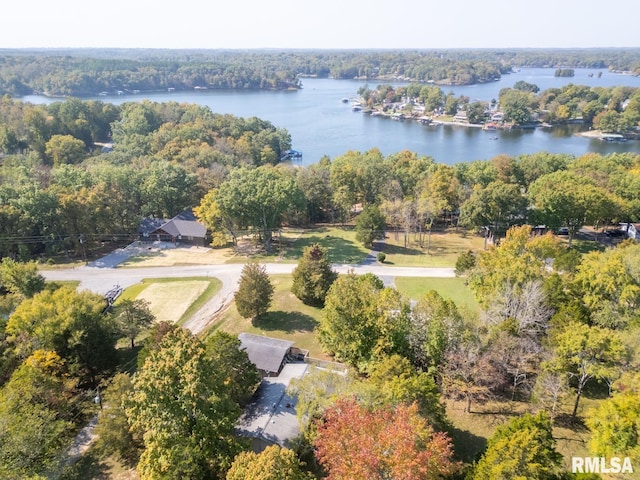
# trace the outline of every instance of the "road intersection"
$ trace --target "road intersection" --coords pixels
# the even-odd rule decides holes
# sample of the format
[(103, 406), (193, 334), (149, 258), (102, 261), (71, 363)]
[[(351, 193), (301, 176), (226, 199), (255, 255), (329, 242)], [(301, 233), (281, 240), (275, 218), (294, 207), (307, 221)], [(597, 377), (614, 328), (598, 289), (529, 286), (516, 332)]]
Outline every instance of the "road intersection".
[[(222, 287), (184, 326), (195, 333), (202, 332), (214, 318), (215, 314), (229, 304), (237, 287), (243, 264), (208, 264), (202, 265), (128, 268), (86, 266), (69, 269), (45, 270), (40, 272), (49, 281), (80, 281), (78, 290), (87, 290), (97, 293), (104, 294), (115, 286), (126, 288), (149, 278), (214, 277), (222, 281)], [(359, 274), (371, 273), (382, 278), (411, 277), (451, 278), (455, 276), (454, 268), (398, 267), (387, 266), (379, 264), (354, 265), (334, 264), (333, 269), (341, 274), (352, 272)], [(265, 267), (268, 274), (290, 274), (297, 264), (265, 263)]]

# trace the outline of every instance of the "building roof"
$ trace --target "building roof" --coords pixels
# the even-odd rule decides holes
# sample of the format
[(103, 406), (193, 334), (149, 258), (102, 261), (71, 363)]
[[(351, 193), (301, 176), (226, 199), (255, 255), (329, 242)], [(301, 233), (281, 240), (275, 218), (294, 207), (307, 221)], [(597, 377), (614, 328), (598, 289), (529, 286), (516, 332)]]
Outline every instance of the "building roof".
[(138, 229), (139, 233), (148, 236), (154, 234), (163, 232), (169, 235), (176, 237), (180, 236), (189, 237), (205, 238), (207, 230), (205, 226), (199, 222), (191, 210), (185, 210), (169, 220), (158, 218), (144, 218), (140, 224)]
[(294, 342), (246, 333), (242, 333), (237, 336), (241, 342), (241, 348), (245, 349), (251, 362), (255, 364), (258, 369), (268, 372), (278, 372), (286, 355)]
[(154, 218), (146, 217), (148, 218), (143, 218), (139, 225), (138, 230), (139, 234), (150, 234), (158, 229), (163, 225), (167, 223), (170, 220), (159, 218)]
[(182, 220), (174, 218), (160, 227), (158, 230), (162, 230), (168, 234), (173, 236), (194, 237), (204, 238), (206, 235), (206, 227), (202, 224), (194, 220)]

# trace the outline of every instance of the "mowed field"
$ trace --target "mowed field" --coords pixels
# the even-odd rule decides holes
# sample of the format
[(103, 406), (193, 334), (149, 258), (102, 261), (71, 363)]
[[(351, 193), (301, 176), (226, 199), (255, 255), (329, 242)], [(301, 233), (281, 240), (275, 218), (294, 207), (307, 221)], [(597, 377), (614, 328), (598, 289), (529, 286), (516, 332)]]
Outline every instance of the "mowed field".
[(166, 283), (155, 283), (151, 284), (139, 294), (137, 298), (148, 301), (152, 312), (158, 321), (166, 321), (175, 322), (179, 321), (190, 306), (206, 289), (208, 285), (207, 281), (188, 280), (183, 281)]
[(167, 321), (182, 324), (214, 295), (221, 287), (222, 283), (217, 278), (203, 277), (195, 277), (193, 278), (148, 279), (125, 290), (120, 299), (142, 299), (148, 301), (150, 309), (158, 321)]
[[(282, 235), (274, 238), (273, 251), (268, 254), (255, 246), (255, 242), (249, 237), (241, 238), (237, 248), (182, 247), (163, 249), (152, 248), (123, 262), (119, 267), (145, 267), (240, 263), (246, 262), (250, 258), (258, 262), (271, 263), (296, 263), (302, 255), (305, 248), (314, 244), (318, 244), (325, 248), (330, 262), (336, 264), (358, 264), (365, 259), (370, 250), (357, 241), (355, 230), (348, 226), (325, 226), (307, 230), (283, 229)], [(384, 242), (379, 242), (378, 246), (386, 255), (385, 264), (391, 266), (424, 267), (454, 267), (459, 254), (472, 250), (479, 251), (483, 249), (483, 238), (463, 229), (449, 229), (445, 231), (434, 231), (429, 242), (428, 235), (424, 233), (421, 238), (415, 234), (408, 235), (406, 239), (402, 233), (387, 232)]]

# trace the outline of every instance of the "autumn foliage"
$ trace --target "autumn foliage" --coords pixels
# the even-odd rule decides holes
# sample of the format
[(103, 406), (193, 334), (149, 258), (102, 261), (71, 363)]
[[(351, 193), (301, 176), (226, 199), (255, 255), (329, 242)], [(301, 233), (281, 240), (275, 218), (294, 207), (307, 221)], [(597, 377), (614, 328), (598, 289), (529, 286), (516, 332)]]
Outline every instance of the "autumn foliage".
[(419, 415), (417, 405), (381, 408), (376, 410), (370, 410), (360, 405), (354, 399), (339, 399), (331, 408), (327, 409), (323, 417), (317, 424), (317, 436), (315, 441), (316, 455), (319, 462), (327, 471), (329, 480), (354, 479), (358, 478), (372, 480), (392, 478), (398, 480), (438, 479), (455, 471), (458, 465), (452, 461), (453, 450), (450, 439), (443, 432), (434, 432), (432, 427)]

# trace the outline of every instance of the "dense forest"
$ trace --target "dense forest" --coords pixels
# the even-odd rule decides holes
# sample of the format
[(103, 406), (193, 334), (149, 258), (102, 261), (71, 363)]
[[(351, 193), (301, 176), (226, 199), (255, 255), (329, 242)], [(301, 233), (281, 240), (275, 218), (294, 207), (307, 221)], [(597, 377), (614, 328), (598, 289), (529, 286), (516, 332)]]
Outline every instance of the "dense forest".
[(0, 50), (0, 94), (25, 95), (35, 92), (53, 96), (87, 96), (109, 93), (177, 89), (211, 88), (254, 89), (282, 89), (299, 88), (300, 76), (343, 78), (398, 79), (427, 83), (462, 85), (492, 81), (516, 67), (526, 66), (607, 68), (613, 70), (640, 73), (640, 53), (637, 49), (555, 50), (498, 50), (334, 51), (309, 51), (287, 50), (283, 51), (133, 50)]
[[(251, 478), (251, 472), (270, 470), (288, 478), (511, 478), (572, 479), (563, 467), (551, 429), (558, 424), (578, 428), (588, 440), (583, 448), (595, 456), (625, 456), (640, 466), (638, 373), (640, 284), (639, 245), (631, 239), (610, 244), (610, 248), (576, 248), (578, 231), (587, 224), (597, 231), (640, 222), (640, 154), (574, 155), (542, 153), (446, 165), (405, 150), (384, 157), (379, 150), (351, 151), (303, 168), (280, 160), (291, 144), (289, 133), (264, 120), (215, 114), (203, 106), (172, 103), (133, 102), (120, 105), (74, 99), (36, 106), (3, 96), (0, 106), (0, 386), (0, 477), (41, 478), (61, 469), (60, 453), (95, 411), (93, 398), (104, 399), (113, 413), (100, 415), (101, 446), (135, 464), (140, 478)], [(434, 227), (486, 234), (487, 250), (461, 254), (456, 264), (481, 308), (475, 314), (432, 291), (413, 303), (373, 275), (330, 275), (320, 294), (309, 300), (323, 307), (316, 335), (323, 350), (349, 367), (350, 375), (336, 375), (318, 368), (294, 386), (303, 433), (291, 450), (274, 447), (255, 455), (234, 433), (234, 424), (258, 381), (257, 372), (232, 335), (217, 331), (204, 340), (173, 324), (153, 324), (144, 303), (128, 302), (109, 312), (101, 296), (45, 282), (36, 265), (84, 256), (134, 238), (142, 216), (168, 217), (193, 207), (217, 245), (232, 245), (242, 234), (251, 233), (269, 255), (273, 232), (285, 226), (306, 227), (316, 222), (353, 224), (359, 241), (369, 246), (386, 232), (427, 245)], [(529, 413), (511, 416), (473, 457), (461, 457), (444, 400), (462, 401), (467, 415), (489, 401), (520, 402)], [(325, 252), (319, 248), (306, 250), (304, 265), (320, 264)], [(150, 331), (139, 353), (132, 344), (141, 331)], [(122, 355), (130, 354), (129, 370), (122, 368)], [(553, 233), (561, 229), (567, 233), (566, 242)], [(588, 396), (593, 408), (581, 410)], [(530, 227), (545, 225), (546, 235)]]

